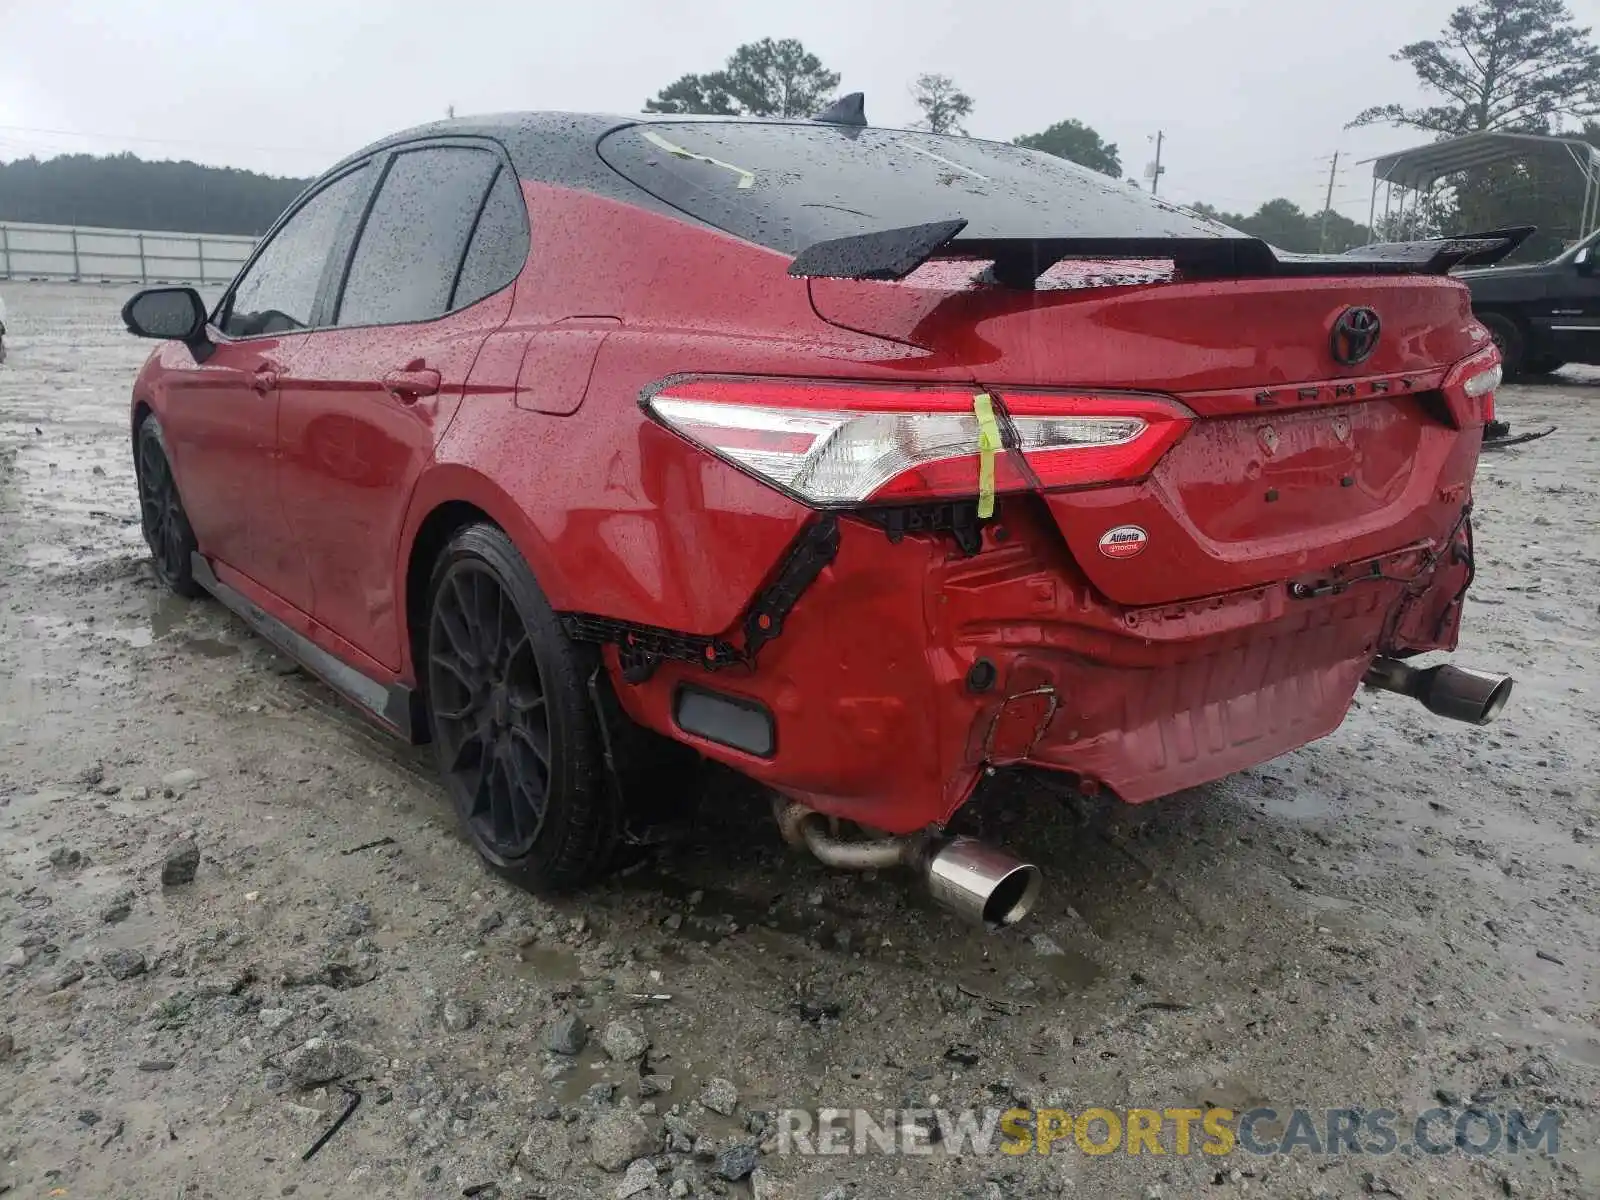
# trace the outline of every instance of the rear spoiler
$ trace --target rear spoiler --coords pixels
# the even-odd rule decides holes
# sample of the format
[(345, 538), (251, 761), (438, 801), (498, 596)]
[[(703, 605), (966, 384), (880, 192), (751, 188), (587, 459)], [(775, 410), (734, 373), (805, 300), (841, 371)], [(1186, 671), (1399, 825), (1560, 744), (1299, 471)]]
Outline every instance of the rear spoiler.
[(1055, 263), (1068, 258), (1167, 259), (1187, 277), (1214, 278), (1442, 274), (1459, 265), (1488, 265), (1508, 255), (1535, 230), (1532, 226), (1418, 241), (1376, 244), (1333, 255), (1294, 254), (1275, 250), (1266, 241), (1240, 234), (1200, 237), (960, 238), (968, 221), (958, 218), (817, 242), (803, 249), (793, 260), (788, 273), (800, 277), (890, 281), (902, 279), (932, 257), (992, 261), (988, 282), (1028, 290)]
[(1484, 248), (1476, 250), (1454, 259), (1443, 269), (1468, 266), (1491, 266), (1507, 257), (1524, 243), (1537, 230), (1537, 226), (1526, 225), (1414, 242), (1398, 243), (1375, 243), (1345, 251), (1344, 256), (1381, 256), (1392, 252), (1397, 248), (1429, 246), (1454, 246), (1467, 242), (1490, 243)]

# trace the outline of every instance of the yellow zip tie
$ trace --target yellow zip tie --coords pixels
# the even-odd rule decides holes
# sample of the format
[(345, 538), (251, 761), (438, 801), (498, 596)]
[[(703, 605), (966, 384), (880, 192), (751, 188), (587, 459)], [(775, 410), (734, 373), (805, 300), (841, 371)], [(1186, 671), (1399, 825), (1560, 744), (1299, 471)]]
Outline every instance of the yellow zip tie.
[(973, 406), (979, 429), (979, 478), (977, 516), (981, 519), (992, 517), (994, 510), (995, 477), (994, 472), (995, 455), (1003, 445), (993, 412), (991, 399), (985, 392), (975, 395)]
[(706, 163), (737, 174), (739, 178), (736, 186), (739, 190), (752, 188), (755, 181), (755, 174), (747, 169), (720, 160), (710, 156), (693, 152), (670, 141), (652, 130), (642, 129), (640, 134), (648, 141), (674, 156)]

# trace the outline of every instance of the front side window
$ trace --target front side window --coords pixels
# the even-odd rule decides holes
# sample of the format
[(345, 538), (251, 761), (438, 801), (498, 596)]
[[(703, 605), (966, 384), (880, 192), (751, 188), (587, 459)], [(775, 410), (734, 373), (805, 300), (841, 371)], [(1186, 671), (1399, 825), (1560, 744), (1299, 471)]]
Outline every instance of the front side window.
[(366, 167), (336, 179), (307, 200), (274, 235), (238, 281), (220, 325), (228, 336), (239, 337), (290, 332), (310, 327), (321, 281), (342, 224), (352, 204), (365, 194)]
[(336, 321), (339, 326), (408, 323), (433, 319), (448, 311), (469, 239), (500, 161), (488, 151), (459, 147), (434, 147), (401, 153), (394, 158), (363, 228), (349, 270)]

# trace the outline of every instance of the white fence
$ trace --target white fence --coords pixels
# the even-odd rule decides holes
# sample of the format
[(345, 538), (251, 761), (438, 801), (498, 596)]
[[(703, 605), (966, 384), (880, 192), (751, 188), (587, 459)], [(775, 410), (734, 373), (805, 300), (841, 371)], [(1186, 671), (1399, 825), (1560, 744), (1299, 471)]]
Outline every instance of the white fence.
[(110, 282), (224, 284), (231, 280), (252, 250), (258, 239), (242, 236), (86, 228), (0, 221), (0, 279)]

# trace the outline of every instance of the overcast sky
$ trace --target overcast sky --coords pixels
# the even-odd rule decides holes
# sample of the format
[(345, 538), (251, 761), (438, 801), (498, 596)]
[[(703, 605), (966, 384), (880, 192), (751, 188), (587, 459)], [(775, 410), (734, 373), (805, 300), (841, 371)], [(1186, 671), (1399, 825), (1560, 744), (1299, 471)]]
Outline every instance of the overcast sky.
[[(917, 117), (908, 86), (920, 71), (949, 73), (976, 101), (969, 132), (1004, 140), (1074, 116), (1119, 145), (1125, 170), (1138, 173), (1153, 154), (1152, 134), (1165, 131), (1163, 194), (1247, 212), (1276, 194), (1319, 209), (1333, 151), (1342, 151), (1334, 206), (1357, 219), (1366, 219), (1371, 170), (1356, 160), (1428, 139), (1391, 129), (1343, 130), (1344, 123), (1367, 104), (1418, 98), (1410, 68), (1388, 60), (1394, 47), (1437, 33), (1456, 0), (1088, 0), (807, 0), (780, 5), (766, 0), (578, 0), (279, 0), (270, 4), (147, 0), (0, 0), (0, 158), (112, 149), (307, 176), (382, 134), (446, 114), (532, 109), (629, 112), (683, 72), (714, 70), (738, 43), (763, 37), (798, 37), (842, 78), (841, 90), (863, 90), (873, 125), (904, 125)], [(1600, 0), (1570, 0), (1581, 24), (1600, 24)]]

